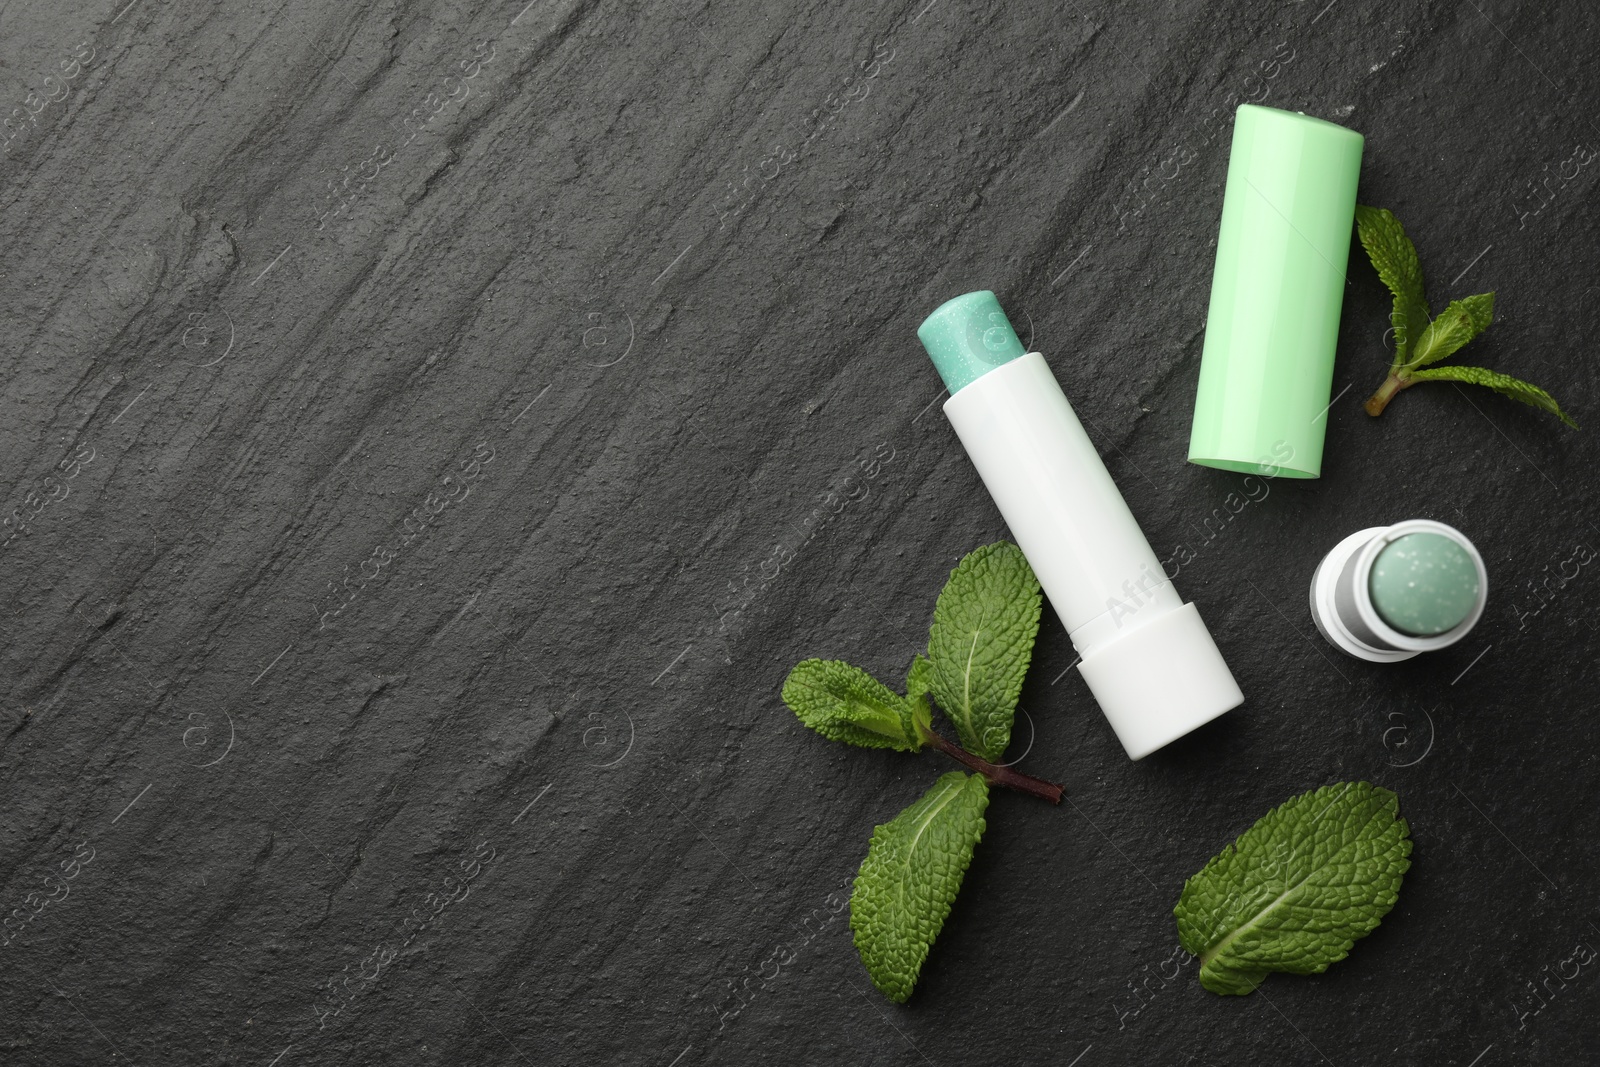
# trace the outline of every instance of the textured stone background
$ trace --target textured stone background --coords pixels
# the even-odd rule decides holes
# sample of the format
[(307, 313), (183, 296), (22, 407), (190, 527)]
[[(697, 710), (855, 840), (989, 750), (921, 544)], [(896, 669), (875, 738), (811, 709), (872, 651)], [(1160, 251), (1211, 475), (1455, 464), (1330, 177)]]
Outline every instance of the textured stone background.
[[(1358, 248), (1352, 257), (1323, 479), (1275, 484), (1234, 514), (1242, 477), (1184, 463), (1233, 106), (1247, 99), (1339, 120), (1367, 134), (1362, 201), (1392, 207), (1415, 235), (1436, 301), (1494, 288), (1500, 319), (1465, 357), (1540, 382), (1594, 427), (1598, 14), (1577, 2), (1094, 4), (1059, 9), (958, 0), (812, 5), (578, 2), (12, 2), (1, 9), (0, 500), (21, 531), (0, 550), (0, 888), (0, 1059), (7, 1064), (887, 1064), (1572, 1063), (1599, 1040), (1600, 962), (1572, 971), (1576, 944), (1597, 946), (1595, 437), (1485, 391), (1421, 386), (1373, 421), (1359, 403), (1382, 378), (1387, 298)], [(1235, 713), (1138, 765), (1125, 759), (1077, 676), (1061, 625), (1048, 615), (1023, 704), (1038, 729), (1023, 767), (1068, 784), (1070, 804), (999, 795), (960, 901), (909, 1005), (889, 1006), (869, 988), (839, 907), (869, 835), (947, 768), (940, 758), (845, 750), (803, 730), (776, 697), (787, 668), (808, 654), (849, 658), (894, 682), (924, 640), (935, 592), (958, 557), (1005, 530), (937, 406), (939, 383), (913, 337), (921, 316), (950, 294), (990, 286), (1053, 366), (1162, 557), (1184, 557), (1177, 586), (1200, 606), (1250, 700)], [(1396, 789), (1415, 831), (1415, 865), (1387, 922), (1326, 976), (1273, 979), (1248, 999), (1206, 995), (1177, 956), (1171, 909), (1184, 878), (1273, 804), (1316, 785), (1358, 776)], [(1339, 657), (1312, 631), (1304, 594), (1314, 562), (1346, 531), (1410, 517), (1451, 521), (1476, 539), (1491, 567), (1489, 613), (1461, 645), (1396, 667)]]

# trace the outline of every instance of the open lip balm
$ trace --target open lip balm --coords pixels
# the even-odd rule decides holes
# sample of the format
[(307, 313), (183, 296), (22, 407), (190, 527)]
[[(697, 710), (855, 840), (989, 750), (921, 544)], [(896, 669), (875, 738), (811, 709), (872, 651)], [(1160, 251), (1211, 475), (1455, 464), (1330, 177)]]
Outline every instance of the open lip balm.
[(1080, 656), (1077, 667), (1131, 760), (1137, 760), (1239, 705), (1245, 699), (1194, 604), (1184, 602), (1171, 583), (1041, 353), (1025, 351), (992, 292), (983, 289), (946, 301), (924, 320), (917, 333), (951, 395), (942, 407)]
[(1467, 634), (1481, 617), (1487, 600), (1488, 583), (1485, 565), (1477, 549), (1458, 529), (1436, 521), (1419, 519), (1358, 531), (1341, 540), (1320, 563), (1311, 581), (1310, 604), (1313, 619), (1324, 637), (1347, 654), (1373, 662), (1395, 662), (1454, 644)]

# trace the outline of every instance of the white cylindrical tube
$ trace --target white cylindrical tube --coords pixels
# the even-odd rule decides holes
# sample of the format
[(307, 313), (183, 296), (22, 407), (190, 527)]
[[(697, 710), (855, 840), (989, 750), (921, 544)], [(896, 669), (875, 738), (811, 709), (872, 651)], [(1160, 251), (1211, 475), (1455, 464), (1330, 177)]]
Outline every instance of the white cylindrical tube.
[(1138, 759), (1242, 703), (1242, 694), (1193, 604), (1185, 604), (1169, 580), (1041, 354), (1024, 352), (990, 292), (984, 291), (953, 299), (931, 314), (918, 332), (952, 393), (943, 408), (1081, 657), (1078, 667), (1131, 759)]
[(958, 391), (942, 407), (1065, 627), (1076, 650), (1085, 657), (1129, 631), (1183, 605), (1042, 355), (1034, 351), (1000, 366)]

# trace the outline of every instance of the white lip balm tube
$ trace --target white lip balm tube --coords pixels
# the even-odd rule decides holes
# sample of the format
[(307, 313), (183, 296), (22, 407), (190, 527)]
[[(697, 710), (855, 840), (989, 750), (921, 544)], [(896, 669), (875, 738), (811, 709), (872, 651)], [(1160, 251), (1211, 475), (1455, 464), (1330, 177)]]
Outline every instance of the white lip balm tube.
[(949, 300), (928, 316), (917, 332), (952, 395), (942, 406), (1080, 656), (1078, 668), (1130, 758), (1138, 760), (1240, 704), (1245, 699), (1194, 605), (1184, 603), (1170, 582), (1040, 352), (1026, 353), (991, 291), (977, 291)]

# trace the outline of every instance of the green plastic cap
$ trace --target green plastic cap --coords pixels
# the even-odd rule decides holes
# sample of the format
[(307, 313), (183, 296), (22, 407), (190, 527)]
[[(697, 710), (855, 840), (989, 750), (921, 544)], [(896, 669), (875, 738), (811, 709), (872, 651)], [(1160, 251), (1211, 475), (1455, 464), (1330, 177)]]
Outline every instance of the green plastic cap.
[(1364, 138), (1357, 132), (1304, 114), (1245, 104), (1237, 110), (1224, 198), (1188, 458), (1192, 462), (1221, 469), (1302, 478), (1320, 476), (1336, 344)]
[(1027, 354), (992, 291), (982, 290), (962, 295), (945, 302), (929, 315), (918, 328), (918, 335), (950, 393), (954, 394), (987, 372)]
[(1479, 596), (1478, 570), (1469, 552), (1455, 540), (1440, 533), (1416, 532), (1402, 535), (1379, 551), (1369, 575), (1369, 589), (1373, 607), (1384, 622), (1402, 633), (1420, 637), (1439, 635), (1457, 627), (1472, 613)]

